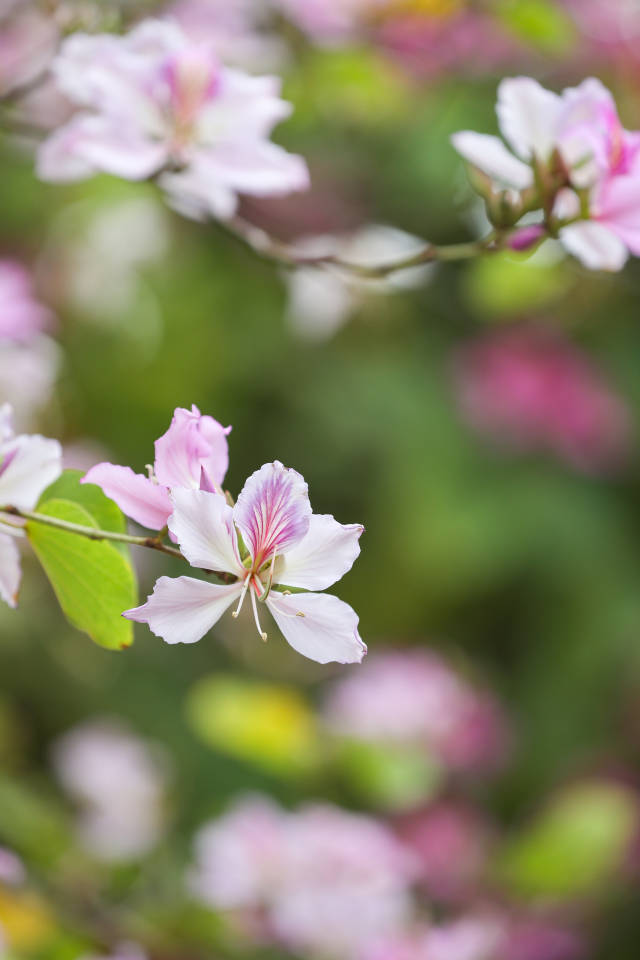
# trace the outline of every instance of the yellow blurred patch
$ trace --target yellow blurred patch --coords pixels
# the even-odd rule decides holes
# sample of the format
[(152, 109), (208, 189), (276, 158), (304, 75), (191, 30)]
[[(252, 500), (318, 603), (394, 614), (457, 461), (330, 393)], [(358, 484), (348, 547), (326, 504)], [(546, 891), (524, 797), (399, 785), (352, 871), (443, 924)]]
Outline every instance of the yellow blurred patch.
[(386, 17), (401, 14), (417, 15), (419, 16), (445, 18), (450, 17), (459, 12), (465, 5), (464, 0), (389, 0), (383, 7), (382, 16)]
[(289, 687), (248, 681), (231, 676), (214, 675), (197, 683), (188, 696), (186, 707), (188, 719), (192, 728), (203, 741), (218, 750), (238, 757), (277, 774), (289, 776), (308, 771), (316, 765), (319, 753), (319, 742), (314, 714), (305, 700), (297, 690)]
[(0, 925), (12, 949), (19, 951), (36, 949), (48, 941), (54, 935), (56, 928), (53, 917), (45, 903), (36, 894), (23, 892), (17, 893), (0, 888)]

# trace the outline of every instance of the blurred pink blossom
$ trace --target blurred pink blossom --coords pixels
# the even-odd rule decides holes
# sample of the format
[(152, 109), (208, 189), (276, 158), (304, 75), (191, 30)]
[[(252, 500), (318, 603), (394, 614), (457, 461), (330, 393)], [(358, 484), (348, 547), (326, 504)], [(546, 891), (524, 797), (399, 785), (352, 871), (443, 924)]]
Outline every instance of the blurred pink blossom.
[(507, 940), (500, 960), (579, 960), (587, 955), (586, 944), (583, 937), (570, 927), (544, 919), (532, 917), (523, 917), (512, 922), (509, 929)]
[(396, 826), (396, 831), (401, 840), (413, 853), (418, 864), (418, 877), (427, 894), (437, 900), (447, 902), (458, 902), (473, 895), (480, 881), (485, 867), (490, 845), (490, 830), (477, 811), (470, 806), (459, 802), (443, 800), (425, 809), (403, 817)]
[(54, 19), (38, 9), (36, 4), (18, 0), (16, 2), (0, 4), (0, 96), (4, 96), (31, 84), (43, 75), (54, 55), (59, 41), (59, 31)]
[(629, 413), (624, 403), (606, 384), (585, 358), (574, 347), (546, 329), (525, 326), (490, 334), (468, 344), (459, 351), (455, 369), (455, 377), (461, 411), (468, 423), (476, 429), (518, 449), (550, 452), (575, 468), (588, 472), (596, 472), (619, 467), (624, 461), (631, 443)]
[(498, 704), (484, 691), (476, 690), (437, 655), (423, 650), (403, 650), (372, 654), (359, 670), (338, 681), (334, 686), (324, 706), (325, 723), (333, 733), (345, 737), (374, 741), (420, 744), (452, 769), (476, 769), (499, 764), (505, 756), (508, 739), (505, 721)]
[(237, 66), (254, 73), (263, 69), (274, 69), (280, 65), (286, 56), (284, 46), (274, 33), (268, 31), (265, 4), (258, 0), (203, 0), (178, 0), (165, 10), (165, 18), (177, 22), (188, 37), (197, 42), (206, 42), (223, 64)]
[(54, 769), (61, 784), (80, 807), (77, 826), (80, 842), (97, 858), (110, 862), (128, 861), (147, 854), (158, 842), (164, 827), (164, 798), (167, 781), (167, 764), (162, 750), (154, 744), (150, 744), (110, 721), (94, 721), (73, 729), (55, 742), (53, 753)]
[(353, 37), (369, 15), (384, 7), (387, 0), (274, 0), (274, 4), (294, 23), (316, 43), (330, 45), (342, 42)]
[(12, 851), (4, 847), (0, 847), (0, 885), (17, 886), (23, 884), (26, 878), (26, 871), (22, 860)]
[(123, 37), (105, 34), (96, 35), (76, 34), (66, 40), (51, 68), (61, 89), (80, 109), (71, 120), (46, 140), (39, 150), (37, 169), (42, 179), (54, 181), (75, 181), (102, 171), (134, 181), (158, 175), (172, 202), (186, 215), (228, 217), (234, 213), (238, 194), (279, 195), (308, 187), (308, 174), (305, 162), (268, 140), (273, 126), (290, 114), (290, 106), (279, 97), (280, 81), (274, 77), (255, 77), (220, 65), (208, 42), (190, 40), (175, 22), (145, 21)]
[(491, 914), (470, 914), (443, 923), (417, 929), (376, 943), (371, 950), (363, 952), (361, 960), (502, 960), (501, 950), (505, 941), (506, 932), (504, 923), (499, 916)]
[(412, 858), (384, 825), (367, 816), (350, 813), (329, 805), (308, 806), (291, 813), (281, 811), (269, 801), (252, 798), (239, 801), (230, 811), (204, 827), (196, 841), (197, 858), (190, 885), (198, 897), (211, 906), (225, 910), (252, 909), (263, 913), (264, 926), (273, 940), (297, 952), (334, 957), (355, 956), (365, 946), (400, 929), (410, 916), (409, 886), (416, 870)]
[(52, 325), (53, 319), (51, 311), (36, 299), (30, 272), (19, 262), (11, 259), (0, 259), (0, 341), (6, 339), (22, 342), (29, 340)]

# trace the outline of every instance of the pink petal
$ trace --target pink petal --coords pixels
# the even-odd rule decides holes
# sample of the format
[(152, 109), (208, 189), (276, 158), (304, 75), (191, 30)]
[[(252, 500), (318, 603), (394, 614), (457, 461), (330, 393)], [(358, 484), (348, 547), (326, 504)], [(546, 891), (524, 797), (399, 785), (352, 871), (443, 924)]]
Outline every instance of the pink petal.
[(596, 221), (581, 221), (563, 228), (558, 235), (563, 246), (589, 269), (596, 270), (618, 271), (624, 266), (628, 255), (626, 246), (620, 238), (607, 226)]
[(189, 490), (174, 487), (171, 498), (174, 506), (174, 511), (169, 521), (169, 528), (179, 544), (184, 555), (192, 566), (208, 570), (223, 571), (239, 576), (246, 572), (241, 563), (238, 550), (236, 531), (233, 522), (233, 511), (222, 495), (199, 490)]
[(221, 486), (228, 467), (228, 446), (226, 438), (232, 427), (224, 427), (210, 416), (202, 416), (195, 405), (191, 411), (181, 408), (176, 409), (169, 430), (155, 442), (155, 472), (159, 482), (168, 487), (199, 488), (203, 467), (207, 475), (216, 485)]
[(302, 157), (290, 153), (277, 145), (265, 140), (256, 140), (225, 143), (216, 146), (209, 152), (203, 151), (200, 155), (203, 171), (207, 171), (212, 181), (218, 181), (238, 192), (259, 196), (279, 195), (307, 189), (310, 184), (308, 168)]
[(498, 137), (467, 131), (461, 131), (452, 135), (451, 140), (454, 147), (463, 158), (497, 181), (507, 186), (511, 186), (517, 189), (523, 189), (533, 184), (533, 173), (531, 168), (513, 155)]
[(58, 442), (38, 435), (20, 436), (7, 443), (7, 449), (0, 450), (0, 505), (9, 505), (28, 510), (33, 509), (44, 490), (59, 477), (62, 471), (62, 448)]
[(593, 205), (595, 218), (613, 231), (634, 254), (640, 255), (640, 175), (623, 175), (613, 177), (606, 181), (596, 195)]
[(274, 555), (285, 552), (301, 540), (307, 533), (312, 512), (308, 496), (308, 489), (303, 477), (294, 470), (286, 468), (278, 461), (264, 465), (247, 479), (234, 510), (234, 518), (255, 563), (258, 567)]
[(143, 526), (157, 531), (165, 527), (173, 509), (167, 489), (144, 476), (136, 473), (130, 468), (106, 463), (101, 463), (90, 469), (81, 482), (96, 484), (102, 489), (106, 496), (115, 501), (124, 514)]
[(197, 642), (209, 631), (241, 592), (241, 584), (222, 586), (188, 577), (173, 578), (161, 577), (156, 583), (152, 594), (143, 606), (123, 612), (124, 618), (148, 625), (152, 632), (170, 644)]
[(21, 571), (19, 551), (14, 539), (10, 536), (0, 533), (0, 597), (13, 609), (17, 606), (18, 593), (21, 580)]
[(283, 555), (276, 567), (275, 581), (289, 586), (311, 590), (325, 590), (349, 571), (360, 552), (359, 539), (364, 529), (360, 524), (342, 525), (331, 516), (314, 514), (310, 518), (309, 528), (305, 537)]
[(332, 595), (313, 593), (303, 593), (286, 596), (272, 590), (267, 601), (268, 607), (286, 640), (297, 652), (319, 663), (337, 662), (342, 663), (360, 663), (368, 650), (358, 634), (358, 616), (350, 606)]
[(562, 100), (558, 95), (544, 88), (536, 81), (527, 77), (517, 77), (501, 80), (498, 91), (498, 101), (496, 109), (501, 131), (506, 140), (518, 155), (525, 159), (529, 159), (535, 154), (545, 161), (556, 145), (558, 120), (562, 106)]

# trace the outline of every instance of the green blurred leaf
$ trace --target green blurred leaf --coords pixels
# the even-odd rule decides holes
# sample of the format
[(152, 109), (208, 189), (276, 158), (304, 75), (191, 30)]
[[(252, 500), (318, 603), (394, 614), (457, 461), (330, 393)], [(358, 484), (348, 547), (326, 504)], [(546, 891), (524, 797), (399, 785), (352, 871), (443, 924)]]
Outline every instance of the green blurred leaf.
[(433, 796), (441, 783), (442, 771), (433, 758), (428, 755), (424, 749), (418, 748), (384, 745), (361, 741), (350, 740), (340, 743), (337, 757), (344, 779), (371, 803), (376, 806), (397, 811), (409, 809), (427, 801)]
[(498, 871), (511, 889), (525, 896), (571, 897), (592, 892), (607, 882), (621, 863), (629, 848), (638, 826), (638, 802), (629, 789), (621, 785), (595, 782), (573, 787), (562, 794), (528, 829), (513, 839), (503, 852)]
[[(58, 479), (45, 490), (40, 499), (41, 504), (56, 499), (70, 501), (83, 507), (91, 516), (99, 529), (120, 533), (126, 533), (126, 520), (122, 512), (115, 502), (109, 499), (97, 485), (93, 484), (82, 485), (80, 481), (84, 475), (83, 471), (70, 469), (64, 471)], [(129, 549), (126, 544), (112, 543), (124, 556), (129, 557)]]
[(527, 255), (504, 253), (478, 259), (471, 264), (464, 277), (465, 297), (471, 307), (488, 317), (515, 315), (527, 311), (541, 309), (564, 295), (569, 289), (573, 281), (572, 275), (565, 267), (564, 262), (545, 262)]
[(216, 675), (201, 679), (190, 692), (186, 705), (188, 719), (192, 728), (204, 742), (218, 750), (235, 756), (282, 776), (293, 777), (314, 767), (319, 759), (319, 745), (314, 714), (299, 691), (291, 687), (247, 681), (233, 676)]
[[(79, 535), (62, 531), (37, 523), (28, 523), (27, 533), (35, 551), (52, 585), (63, 611), (73, 626), (85, 632), (98, 644), (109, 649), (124, 649), (133, 643), (133, 624), (122, 618), (121, 613), (136, 604), (136, 589), (135, 578), (131, 565), (111, 543), (89, 540)], [(97, 527), (94, 517), (80, 505), (67, 500), (55, 499), (39, 505), (38, 510), (42, 514), (81, 525)]]
[(498, 12), (501, 19), (520, 38), (548, 53), (556, 55), (569, 51), (576, 39), (576, 30), (568, 14), (550, 0), (506, 0)]

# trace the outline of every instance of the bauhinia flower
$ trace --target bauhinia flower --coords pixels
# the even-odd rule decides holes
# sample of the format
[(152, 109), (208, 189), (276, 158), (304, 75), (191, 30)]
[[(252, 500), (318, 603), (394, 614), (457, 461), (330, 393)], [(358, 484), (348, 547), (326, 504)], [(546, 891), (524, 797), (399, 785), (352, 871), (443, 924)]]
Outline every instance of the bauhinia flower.
[(179, 487), (220, 491), (228, 466), (228, 451), (227, 436), (232, 427), (224, 427), (211, 416), (201, 414), (194, 404), (191, 410), (176, 408), (169, 430), (155, 442), (155, 463), (149, 470), (149, 476), (134, 473), (131, 468), (104, 462), (91, 468), (80, 482), (98, 485), (108, 497), (114, 501), (126, 515), (143, 526), (156, 530), (164, 529), (173, 510), (173, 506), (169, 495), (171, 489)]
[(126, 36), (76, 34), (65, 41), (51, 69), (61, 90), (81, 110), (41, 145), (37, 166), (40, 178), (53, 181), (75, 181), (104, 171), (134, 181), (161, 175), (160, 179), (181, 211), (196, 216), (230, 217), (235, 211), (238, 192), (260, 196), (283, 194), (308, 187), (308, 173), (305, 161), (268, 140), (273, 127), (290, 113), (290, 105), (279, 97), (279, 78), (268, 76), (256, 77), (220, 65), (209, 44), (188, 38), (176, 23), (150, 20), (142, 23)]
[(14, 435), (12, 424), (12, 408), (7, 404), (0, 407), (0, 597), (10, 606), (15, 608), (21, 580), (21, 571), (19, 551), (14, 538), (25, 535), (14, 519), (3, 517), (2, 508), (9, 507), (30, 510), (34, 508), (44, 490), (57, 479), (62, 471), (62, 450), (59, 442), (36, 435)]
[(560, 242), (589, 268), (620, 270), (630, 252), (640, 256), (640, 132), (624, 130), (611, 94), (596, 78), (589, 78), (577, 87), (566, 89), (559, 95), (547, 90), (530, 77), (504, 79), (499, 86), (496, 110), (501, 131), (511, 150), (497, 137), (469, 131), (458, 132), (452, 136), (453, 145), (464, 158), (502, 187), (517, 191), (538, 191), (539, 209), (548, 200), (558, 199), (552, 217)]
[(9, 259), (0, 259), (0, 340), (8, 340), (20, 342), (27, 342), (52, 325), (53, 319), (52, 312), (35, 298), (31, 277), (26, 268), (20, 262)]
[(217, 584), (189, 577), (160, 578), (146, 604), (124, 613), (125, 618), (148, 624), (152, 631), (170, 644), (198, 642), (234, 602), (238, 602), (233, 615), (237, 617), (248, 593), (259, 635), (266, 641), (267, 635), (260, 622), (257, 601), (266, 605), (288, 643), (299, 653), (318, 662), (360, 663), (367, 650), (358, 633), (358, 617), (351, 607), (334, 596), (313, 592), (328, 588), (350, 570), (360, 551), (358, 541), (364, 527), (358, 524), (342, 525), (329, 515), (313, 514), (309, 500), (307, 485), (301, 475), (277, 462), (262, 465), (246, 482), (233, 509), (224, 496), (204, 490), (173, 489), (171, 496), (174, 508), (168, 527), (191, 566), (230, 575), (236, 579), (231, 584)]

